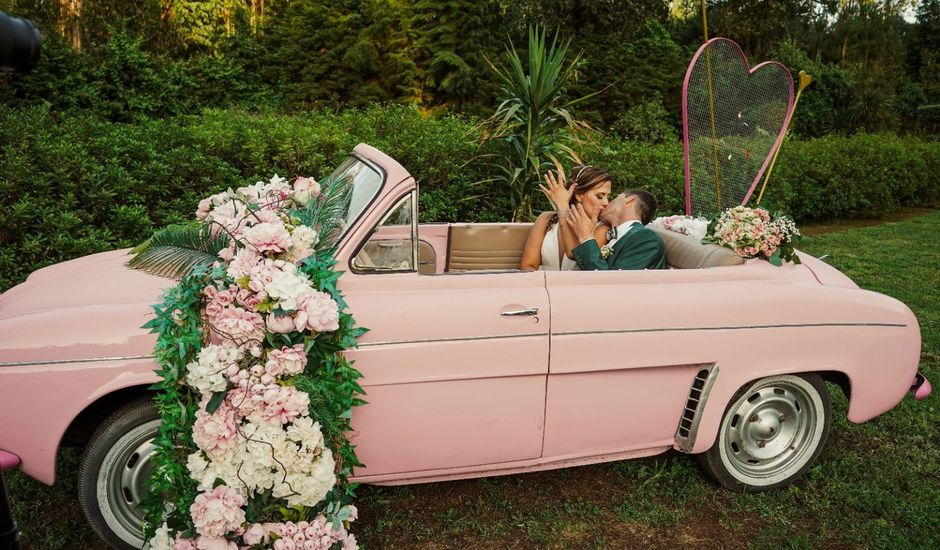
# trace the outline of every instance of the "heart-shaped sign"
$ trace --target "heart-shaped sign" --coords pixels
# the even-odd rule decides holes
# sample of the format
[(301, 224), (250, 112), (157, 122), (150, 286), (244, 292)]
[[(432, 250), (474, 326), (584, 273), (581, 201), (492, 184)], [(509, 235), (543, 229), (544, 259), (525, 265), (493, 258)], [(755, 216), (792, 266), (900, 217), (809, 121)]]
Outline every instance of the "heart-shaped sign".
[(781, 143), (792, 115), (794, 94), (792, 76), (786, 67), (776, 62), (764, 62), (750, 69), (746, 56), (736, 43), (726, 38), (713, 38), (701, 46), (692, 59), (685, 77), (682, 94), (683, 134), (685, 162), (686, 214), (711, 216), (727, 208), (747, 202)]

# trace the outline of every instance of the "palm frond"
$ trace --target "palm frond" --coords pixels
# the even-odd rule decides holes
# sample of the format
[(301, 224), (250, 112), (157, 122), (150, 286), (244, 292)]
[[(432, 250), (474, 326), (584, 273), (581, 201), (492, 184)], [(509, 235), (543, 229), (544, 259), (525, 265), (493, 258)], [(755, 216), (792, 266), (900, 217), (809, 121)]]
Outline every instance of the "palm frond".
[(319, 235), (319, 240), (316, 246), (317, 252), (333, 249), (346, 224), (351, 220), (346, 220), (352, 196), (353, 186), (349, 178), (344, 177), (336, 179), (326, 179), (321, 186), (321, 195), (301, 209), (292, 212), (291, 216), (296, 218), (303, 224), (315, 229)]
[(193, 271), (198, 266), (211, 266), (214, 262), (219, 260), (218, 253), (229, 245), (229, 237), (227, 233), (213, 230), (211, 226), (200, 223), (192, 223), (183, 225), (172, 225), (157, 231), (151, 238), (139, 245), (129, 253), (134, 256), (126, 263), (129, 267), (160, 276), (179, 279)]

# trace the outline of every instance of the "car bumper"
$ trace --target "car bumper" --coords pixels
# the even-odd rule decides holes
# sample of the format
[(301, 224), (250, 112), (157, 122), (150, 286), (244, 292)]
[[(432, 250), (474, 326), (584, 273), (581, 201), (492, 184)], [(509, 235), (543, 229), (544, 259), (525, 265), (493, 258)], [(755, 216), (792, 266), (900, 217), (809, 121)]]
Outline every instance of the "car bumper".
[(20, 464), (20, 458), (16, 455), (8, 451), (0, 450), (0, 471), (3, 471), (14, 468)]
[(913, 393), (916, 400), (923, 400), (932, 393), (932, 386), (925, 376), (918, 371), (915, 376), (914, 381), (910, 389), (911, 393)]

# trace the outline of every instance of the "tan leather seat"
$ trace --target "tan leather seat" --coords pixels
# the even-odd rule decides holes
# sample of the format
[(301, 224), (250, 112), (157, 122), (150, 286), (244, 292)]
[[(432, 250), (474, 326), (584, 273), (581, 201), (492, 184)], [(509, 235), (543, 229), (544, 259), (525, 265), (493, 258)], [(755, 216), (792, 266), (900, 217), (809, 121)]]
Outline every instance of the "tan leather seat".
[(731, 250), (715, 244), (702, 244), (699, 239), (671, 231), (651, 227), (662, 239), (666, 249), (666, 259), (669, 266), (679, 269), (695, 269), (724, 266), (739, 265), (744, 264), (744, 259)]
[[(519, 269), (524, 246), (532, 224), (493, 224), (454, 224), (449, 229), (447, 271), (498, 270)], [(695, 269), (743, 264), (745, 260), (731, 250), (714, 244), (701, 244), (698, 239), (670, 231), (651, 228), (662, 238), (666, 249), (667, 265), (679, 269)]]
[(453, 224), (449, 230), (447, 271), (490, 270), (519, 269), (525, 243), (532, 224), (496, 223), (492, 224)]

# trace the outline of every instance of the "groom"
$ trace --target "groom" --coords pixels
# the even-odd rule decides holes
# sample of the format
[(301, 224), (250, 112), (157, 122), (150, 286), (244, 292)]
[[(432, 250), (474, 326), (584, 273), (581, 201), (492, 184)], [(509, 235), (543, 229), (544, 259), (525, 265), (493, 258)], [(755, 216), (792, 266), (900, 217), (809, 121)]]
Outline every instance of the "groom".
[(662, 269), (666, 267), (664, 245), (660, 237), (653, 231), (645, 227), (655, 216), (656, 206), (655, 198), (645, 190), (628, 190), (615, 198), (599, 215), (599, 219), (613, 229), (607, 232), (608, 242), (603, 252), (593, 234), (597, 220), (590, 217), (579, 205), (571, 210), (565, 221), (581, 243), (571, 251), (580, 270), (623, 270)]

